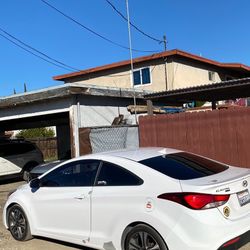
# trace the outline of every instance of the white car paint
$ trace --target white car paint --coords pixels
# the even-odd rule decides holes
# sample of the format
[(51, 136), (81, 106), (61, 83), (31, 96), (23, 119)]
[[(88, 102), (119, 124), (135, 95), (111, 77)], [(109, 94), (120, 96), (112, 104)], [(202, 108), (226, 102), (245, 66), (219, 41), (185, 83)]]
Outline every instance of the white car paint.
[[(217, 249), (226, 242), (250, 230), (250, 203), (240, 207), (236, 193), (250, 187), (242, 188), (242, 182), (246, 180), (250, 183), (250, 170), (231, 167), (223, 172), (205, 177), (188, 180), (177, 180), (136, 162), (145, 159), (166, 154), (182, 152), (177, 150), (160, 148), (148, 148), (137, 150), (123, 151), (89, 155), (68, 161), (50, 170), (40, 177), (41, 179), (49, 173), (63, 165), (76, 160), (92, 159), (102, 160), (116, 164), (132, 172), (143, 180), (143, 184), (138, 186), (105, 186), (83, 187), (41, 187), (34, 192), (27, 183), (22, 186), (10, 196), (5, 205), (3, 213), (3, 220), (6, 228), (8, 228), (6, 217), (7, 208), (14, 203), (19, 204), (27, 215), (32, 235), (44, 236), (99, 249), (121, 249), (122, 236), (126, 227), (131, 224), (140, 222), (151, 226), (161, 235), (170, 250), (213, 250)], [(228, 202), (220, 207), (202, 210), (193, 210), (177, 203), (157, 198), (162, 193), (179, 193), (181, 192), (194, 192), (214, 194), (231, 194)], [(231, 212), (228, 218), (223, 213), (224, 207), (229, 207)], [(226, 192), (226, 187), (231, 190)]]
[(0, 157), (0, 176), (10, 175), (20, 173), (22, 169), (10, 161), (4, 158)]
[(25, 168), (31, 167), (43, 162), (43, 156), (41, 152), (34, 144), (24, 140), (6, 139), (2, 140), (0, 139), (0, 179), (10, 178), (13, 177), (20, 176)]

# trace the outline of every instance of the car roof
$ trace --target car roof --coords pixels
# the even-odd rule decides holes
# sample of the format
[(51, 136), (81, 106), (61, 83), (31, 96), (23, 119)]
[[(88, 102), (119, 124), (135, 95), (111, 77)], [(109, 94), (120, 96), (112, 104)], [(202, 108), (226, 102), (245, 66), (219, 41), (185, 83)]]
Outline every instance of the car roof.
[(94, 156), (98, 156), (98, 158), (102, 156), (110, 156), (124, 158), (129, 159), (135, 161), (141, 161), (150, 158), (162, 155), (171, 154), (180, 152), (182, 151), (170, 148), (156, 147), (141, 147), (143, 148), (133, 149), (129, 149), (113, 151), (98, 153), (91, 155)]

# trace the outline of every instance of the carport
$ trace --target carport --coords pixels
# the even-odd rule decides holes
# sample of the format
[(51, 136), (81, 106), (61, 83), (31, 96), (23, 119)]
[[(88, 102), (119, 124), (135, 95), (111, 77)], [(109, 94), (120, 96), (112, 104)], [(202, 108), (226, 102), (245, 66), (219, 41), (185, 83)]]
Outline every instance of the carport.
[(207, 101), (212, 103), (212, 108), (215, 109), (216, 107), (216, 101), (227, 100), (239, 98), (243, 98), (250, 97), (250, 78), (244, 78), (242, 79), (238, 79), (210, 84), (206, 84), (194, 87), (173, 90), (153, 93), (144, 95), (144, 97), (147, 101), (148, 110), (148, 114), (152, 114), (153, 107), (153, 103), (160, 103), (166, 105), (173, 105), (180, 106), (185, 103), (189, 103), (193, 101)]
[(58, 159), (62, 158), (71, 150), (72, 156), (79, 156), (79, 129), (92, 126), (109, 126), (115, 118), (122, 114), (134, 123), (134, 118), (127, 110), (127, 106), (133, 104), (134, 94), (138, 100), (142, 100), (142, 91), (135, 91), (131, 89), (122, 90), (119, 88), (98, 87), (94, 85), (74, 84), (65, 84), (60, 86), (9, 96), (0, 99), (0, 132), (23, 129), (32, 128), (52, 126), (56, 126), (58, 153)]

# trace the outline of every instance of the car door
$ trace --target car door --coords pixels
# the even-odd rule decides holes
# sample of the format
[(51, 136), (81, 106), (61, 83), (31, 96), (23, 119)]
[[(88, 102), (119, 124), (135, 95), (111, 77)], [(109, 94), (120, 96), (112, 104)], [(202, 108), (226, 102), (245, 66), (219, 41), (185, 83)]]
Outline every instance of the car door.
[(92, 195), (92, 227), (90, 239), (91, 239), (91, 243), (98, 245), (111, 241), (111, 236), (116, 229), (120, 227), (123, 222), (129, 221), (134, 214), (138, 213), (138, 207), (142, 207), (145, 202), (145, 192), (143, 188), (143, 180), (133, 173), (124, 168), (119, 165), (105, 161), (103, 161), (100, 168)]
[(93, 185), (99, 165), (99, 161), (93, 160), (83, 160), (79, 161), (76, 161), (62, 165), (41, 178), (41, 187), (32, 193), (33, 218), (35, 230), (39, 230), (39, 234), (46, 236), (53, 235), (60, 237), (66, 237), (81, 242), (81, 243), (89, 238), (91, 221), (90, 218), (91, 213), (90, 208), (91, 196)]

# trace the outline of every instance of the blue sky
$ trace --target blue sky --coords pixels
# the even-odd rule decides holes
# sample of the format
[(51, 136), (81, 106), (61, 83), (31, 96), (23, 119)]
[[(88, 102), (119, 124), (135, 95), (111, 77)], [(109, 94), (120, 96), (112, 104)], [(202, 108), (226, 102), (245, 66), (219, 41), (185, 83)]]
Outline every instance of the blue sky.
[[(249, 31), (250, 21), (250, 0), (202, 0), (129, 0), (131, 21), (142, 30), (153, 37), (160, 39), (166, 34), (168, 42), (168, 50), (176, 48), (222, 62), (237, 62), (250, 65), (250, 35)], [(0, 28), (27, 44), (57, 60), (78, 69), (85, 69), (122, 60), (129, 59), (129, 51), (111, 44), (88, 32), (50, 8), (40, 0), (1, 0)], [(12, 95), (14, 87), (17, 93), (23, 92), (23, 84), (26, 83), (28, 91), (62, 84), (62, 82), (52, 80), (53, 76), (71, 72), (43, 61), (14, 45), (4, 38), (0, 36), (0, 50), (1, 55), (0, 66), (0, 96)], [(117, 43), (128, 46), (128, 40), (127, 23), (109, 6), (105, 0), (45, 0), (87, 27)], [(141, 50), (154, 50), (159, 51), (163, 50), (163, 45), (149, 39), (131, 28), (133, 48)], [(125, 0), (110, 0), (122, 13), (126, 14), (126, 7)], [(134, 58), (152, 53), (134, 53)], [(7, 34), (0, 31), (0, 35)]]

